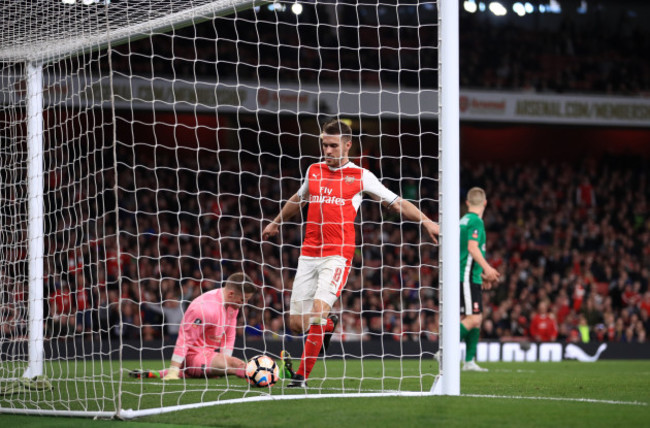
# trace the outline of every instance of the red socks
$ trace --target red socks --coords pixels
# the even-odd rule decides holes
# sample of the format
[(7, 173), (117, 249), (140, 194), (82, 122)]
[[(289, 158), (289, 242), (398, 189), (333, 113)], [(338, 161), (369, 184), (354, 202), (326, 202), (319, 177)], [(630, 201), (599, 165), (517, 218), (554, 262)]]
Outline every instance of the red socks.
[(300, 366), (296, 374), (301, 375), (306, 379), (308, 378), (314, 366), (323, 344), (324, 334), (332, 332), (334, 327), (332, 320), (328, 318), (326, 324), (327, 325), (311, 324), (305, 343)]
[(333, 319), (327, 318), (327, 323), (325, 327), (325, 331), (326, 333), (333, 332), (334, 326), (334, 324), (332, 320)]

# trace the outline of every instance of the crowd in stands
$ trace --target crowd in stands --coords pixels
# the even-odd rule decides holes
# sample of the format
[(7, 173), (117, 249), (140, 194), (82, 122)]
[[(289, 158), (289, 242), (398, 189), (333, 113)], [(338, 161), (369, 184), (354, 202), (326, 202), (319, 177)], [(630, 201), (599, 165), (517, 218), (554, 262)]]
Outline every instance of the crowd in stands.
[[(412, 87), (437, 87), (437, 58), (438, 34), (437, 17), (430, 11), (405, 7), (396, 20), (393, 12), (378, 15), (373, 6), (341, 6), (338, 19), (333, 14), (333, 8), (322, 6), (305, 9), (298, 22), (292, 14), (279, 14), (262, 10), (255, 16), (252, 11), (241, 12), (235, 20), (228, 16), (175, 32), (173, 38), (165, 35), (142, 39), (116, 49), (112, 66), (120, 73), (148, 77), (233, 81), (299, 84), (353, 84)], [(578, 21), (569, 16), (564, 17), (561, 25), (528, 28), (511, 21), (488, 20), (483, 14), (461, 14), (460, 31), (461, 88), (524, 91), (547, 93), (593, 93), (627, 95), (637, 95), (650, 93), (650, 33), (642, 18), (630, 20), (622, 9), (612, 9), (608, 13), (622, 15), (617, 24), (606, 22), (602, 16), (591, 14)]]
[[(120, 233), (105, 225), (105, 234), (59, 252), (46, 266), (48, 337), (103, 334), (122, 338), (174, 342), (184, 308), (200, 293), (219, 287), (223, 278), (236, 271), (245, 270), (262, 288), (244, 312), (239, 333), (254, 337), (293, 340), (285, 327), (290, 293), (301, 242), (301, 219), (283, 227), (282, 239), (260, 243), (260, 230), (297, 188), (304, 166), (296, 162), (280, 171), (277, 162), (261, 162), (225, 156), (198, 174), (190, 168), (177, 168), (173, 174), (150, 170), (152, 162), (118, 171)], [(480, 185), (486, 189), (489, 203), (485, 216), (489, 261), (502, 272), (502, 281), (484, 296), (483, 339), (582, 342), (646, 342), (650, 326), (650, 231), (647, 161), (603, 157), (576, 164), (561, 162), (509, 165), (491, 163), (462, 165), (462, 189)], [(418, 226), (400, 223), (374, 201), (365, 201), (359, 216), (358, 249), (346, 289), (334, 309), (342, 319), (335, 338), (341, 340), (438, 340), (437, 246), (422, 240)], [(433, 195), (406, 177), (430, 176), (429, 166), (405, 158), (401, 163), (365, 158), (363, 163), (375, 171), (389, 187), (416, 201), (423, 200), (422, 210), (436, 216)], [(5, 338), (22, 331), (8, 331), (9, 322), (3, 325)], [(100, 198), (107, 203), (112, 190)]]
[[(128, 159), (130, 148), (121, 157), (116, 177), (110, 167), (88, 180), (81, 164), (77, 177), (64, 176), (75, 168), (50, 170), (46, 192), (47, 203), (45, 281), (47, 336), (53, 338), (74, 334), (174, 341), (183, 309), (200, 293), (219, 287), (224, 276), (243, 269), (263, 288), (246, 310), (240, 334), (284, 338), (291, 286), (301, 245), (301, 219), (284, 227), (280, 240), (260, 243), (260, 231), (297, 189), (307, 165), (296, 160), (227, 152), (193, 159), (200, 165), (187, 165), (174, 154)], [(489, 259), (502, 273), (502, 283), (485, 294), (483, 338), (498, 340), (531, 340), (647, 342), (650, 329), (650, 230), (648, 165), (639, 160), (629, 161), (605, 157), (576, 164), (556, 162), (504, 166), (498, 163), (462, 165), (463, 190), (475, 185), (486, 188), (489, 204), (485, 217)], [(175, 37), (157, 36), (137, 40), (114, 49), (113, 64), (118, 74), (205, 79), (271, 80), (320, 84), (357, 81), (418, 87), (437, 84), (437, 24), (396, 28), (369, 14), (348, 14), (344, 25), (335, 27), (322, 11), (302, 16), (303, 25), (274, 21), (276, 14), (264, 14), (265, 24), (245, 10), (236, 21), (226, 17), (175, 32)], [(461, 22), (461, 86), (468, 88), (637, 95), (650, 90), (649, 31), (631, 26), (622, 31), (598, 31), (566, 22), (561, 31), (531, 30), (506, 25), (496, 26), (463, 14)], [(438, 247), (422, 240), (418, 226), (401, 223), (375, 202), (366, 201), (359, 216), (357, 252), (347, 286), (336, 309), (343, 317), (337, 335), (340, 340), (438, 340)], [(25, 249), (12, 247), (7, 232), (2, 251), (5, 263), (0, 270), (2, 338), (26, 335)], [(423, 201), (422, 210), (435, 218), (436, 180), (420, 181), (420, 177), (435, 177), (437, 166), (412, 159), (378, 161), (370, 157), (363, 160), (390, 188), (415, 201)], [(120, 192), (116, 201), (112, 186), (116, 181)], [(354, 20), (364, 24), (358, 32)]]
[(650, 62), (644, 52), (650, 51), (650, 30), (631, 21), (621, 12), (622, 17), (617, 26), (608, 26), (599, 20), (594, 20), (589, 24), (578, 25), (567, 17), (558, 29), (552, 28), (528, 29), (512, 25), (494, 25), (487, 21), (476, 20), (472, 15), (465, 15), (461, 22), (460, 41), (460, 52), (461, 88), (474, 89), (509, 90), (545, 93), (597, 93), (611, 95), (647, 95), (650, 91)]
[(468, 183), (484, 183), (489, 197), (489, 205), (485, 218), (488, 235), (488, 252), (490, 261), (502, 272), (504, 280), (500, 286), (486, 294), (484, 337), (504, 340), (510, 338), (527, 338), (533, 340), (646, 342), (650, 324), (650, 227), (647, 161), (604, 159), (585, 161), (579, 168), (575, 165), (550, 163), (502, 167), (494, 164), (477, 169), (465, 169), (472, 174), (465, 177)]

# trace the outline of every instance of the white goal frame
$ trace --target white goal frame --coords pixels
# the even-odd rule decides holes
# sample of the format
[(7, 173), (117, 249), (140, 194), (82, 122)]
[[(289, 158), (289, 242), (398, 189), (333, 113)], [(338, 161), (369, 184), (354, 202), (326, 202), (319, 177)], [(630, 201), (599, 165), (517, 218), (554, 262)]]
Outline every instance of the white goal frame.
[(439, 66), (440, 70), (439, 91), (440, 107), (439, 111), (440, 189), (440, 206), (441, 244), (440, 263), (441, 271), (439, 285), (442, 293), (441, 306), (441, 358), (440, 377), (433, 386), (434, 393), (445, 395), (460, 395), (460, 294), (459, 290), (460, 276), (458, 259), (460, 252), (459, 234), (460, 156), (459, 107), (459, 23), (457, 2), (440, 0), (439, 43)]
[[(356, 393), (252, 397), (246, 398), (134, 411), (118, 409), (116, 414), (105, 412), (95, 414), (90, 412), (7, 409), (0, 408), (0, 412), (25, 413), (130, 418), (178, 410), (229, 403), (289, 399), (343, 397), (449, 395), (460, 395), (459, 338), (459, 278), (458, 265), (459, 243), (458, 239), (459, 221), (459, 120), (458, 1), (438, 0), (439, 12), (439, 154), (440, 198), (439, 213), (441, 228), (440, 240), (441, 244), (439, 285), (442, 293), (440, 335), (441, 363), (440, 372), (430, 392)], [(213, 16), (253, 6), (251, 1), (221, 0), (125, 28), (116, 28), (94, 38), (81, 38), (63, 49), (55, 47), (56, 40), (40, 46), (18, 45), (11, 49), (0, 50), (0, 61), (25, 63), (27, 88), (28, 188), (29, 214), (29, 365), (22, 377), (33, 378), (42, 375), (44, 358), (43, 317), (44, 205), (43, 184), (44, 180), (43, 159), (43, 66), (53, 60), (97, 48), (117, 45), (134, 33), (183, 27), (191, 24), (196, 16)], [(51, 56), (43, 52), (57, 52)]]

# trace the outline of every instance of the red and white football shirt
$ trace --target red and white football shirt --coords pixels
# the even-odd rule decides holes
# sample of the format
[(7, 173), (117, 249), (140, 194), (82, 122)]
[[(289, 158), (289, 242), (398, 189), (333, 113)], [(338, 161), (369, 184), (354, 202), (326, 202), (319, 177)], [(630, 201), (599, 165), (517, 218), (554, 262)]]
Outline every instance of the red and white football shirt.
[(354, 221), (364, 193), (371, 195), (374, 199), (391, 204), (399, 197), (383, 185), (373, 173), (350, 162), (349, 162), (338, 168), (330, 168), (324, 163), (313, 164), (308, 168), (307, 176), (298, 192), (301, 198), (309, 203), (305, 236), (302, 248), (302, 255), (310, 257), (342, 256), (350, 261), (354, 255), (355, 247), (355, 232)]

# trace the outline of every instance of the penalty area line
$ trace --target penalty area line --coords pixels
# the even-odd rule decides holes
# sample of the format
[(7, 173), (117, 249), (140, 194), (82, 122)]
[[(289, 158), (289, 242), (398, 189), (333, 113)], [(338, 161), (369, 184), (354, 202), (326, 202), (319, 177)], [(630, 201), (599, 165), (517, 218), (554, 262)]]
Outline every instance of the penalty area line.
[(630, 401), (607, 400), (583, 398), (557, 397), (540, 397), (518, 396), (492, 395), (473, 394), (460, 394), (464, 397), (485, 398), (514, 399), (549, 401), (578, 402), (621, 405), (644, 406), (648, 406), (648, 402)]

